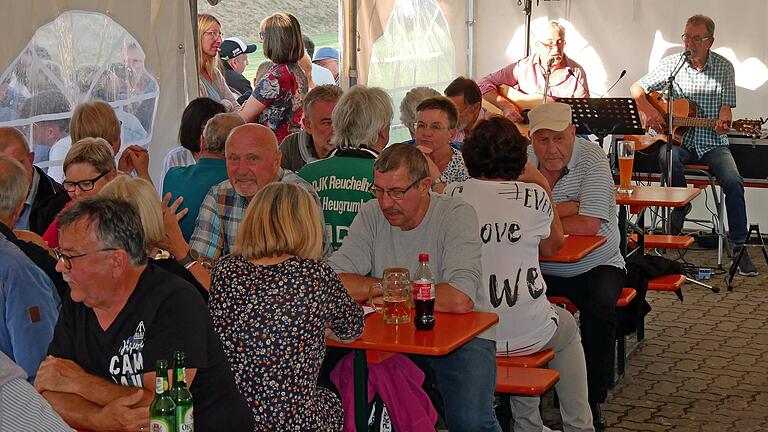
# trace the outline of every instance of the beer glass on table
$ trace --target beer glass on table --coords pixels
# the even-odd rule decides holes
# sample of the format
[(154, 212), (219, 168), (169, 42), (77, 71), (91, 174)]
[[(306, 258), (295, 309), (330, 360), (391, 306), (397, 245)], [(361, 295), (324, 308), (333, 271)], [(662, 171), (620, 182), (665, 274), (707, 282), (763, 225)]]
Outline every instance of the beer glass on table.
[[(369, 294), (370, 304), (375, 310), (383, 315), (384, 322), (390, 324), (402, 324), (409, 323), (411, 319), (412, 298), (411, 289), (410, 275), (408, 270), (403, 268), (389, 268), (384, 270), (382, 282), (374, 284), (370, 287)], [(374, 297), (374, 292), (378, 290), (382, 293), (380, 297)]]
[(617, 152), (619, 168), (620, 185), (617, 192), (629, 194), (632, 193), (631, 182), (635, 149), (633, 141), (628, 141), (622, 140), (617, 142)]

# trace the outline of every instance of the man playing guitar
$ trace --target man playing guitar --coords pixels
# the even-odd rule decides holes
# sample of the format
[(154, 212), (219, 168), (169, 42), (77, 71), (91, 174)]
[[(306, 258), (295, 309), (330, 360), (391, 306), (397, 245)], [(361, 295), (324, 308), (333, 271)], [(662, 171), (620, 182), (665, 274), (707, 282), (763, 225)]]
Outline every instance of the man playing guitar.
[[(736, 106), (735, 74), (733, 65), (722, 56), (709, 50), (713, 46), (715, 25), (711, 18), (701, 15), (694, 15), (688, 19), (682, 37), (686, 51), (681, 54), (675, 54), (665, 57), (655, 69), (632, 85), (631, 91), (639, 109), (646, 119), (646, 127), (660, 133), (666, 130), (664, 116), (646, 99), (649, 92), (661, 90), (679, 62), (684, 62), (672, 89), (674, 99), (686, 98), (697, 106), (697, 117), (718, 119), (714, 128), (689, 128), (683, 136), (682, 145), (673, 147), (671, 186), (686, 186), (682, 164), (695, 163), (707, 164), (711, 172), (718, 180), (725, 193), (725, 202), (729, 228), (729, 237), (736, 257), (747, 237), (747, 221), (743, 182), (730, 151), (727, 135), (732, 118), (732, 108)], [(690, 204), (684, 208), (674, 210), (671, 215), (671, 234), (681, 233), (685, 216), (690, 210)], [(753, 276), (759, 274), (746, 252), (739, 264), (739, 274)], [(659, 159), (662, 175), (667, 176), (666, 152), (660, 150)]]
[(565, 38), (565, 28), (556, 21), (550, 21), (537, 35), (537, 51), (522, 59), (484, 77), (478, 81), (484, 99), (501, 110), (504, 116), (517, 123), (523, 122), (523, 108), (530, 108), (541, 103), (545, 92), (545, 83), (548, 70), (550, 75), (549, 82), (548, 95), (552, 97), (589, 97), (586, 75), (582, 67), (564, 54)]

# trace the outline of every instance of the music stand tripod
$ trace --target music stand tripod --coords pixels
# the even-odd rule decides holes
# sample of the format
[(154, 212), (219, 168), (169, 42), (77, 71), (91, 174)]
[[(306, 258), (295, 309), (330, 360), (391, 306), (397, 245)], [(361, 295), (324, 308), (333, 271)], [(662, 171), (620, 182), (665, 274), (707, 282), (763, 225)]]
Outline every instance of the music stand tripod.
[(758, 223), (750, 223), (749, 230), (745, 241), (737, 257), (734, 261), (729, 269), (729, 274), (726, 280), (728, 291), (733, 291), (732, 283), (739, 264), (744, 254), (749, 240), (754, 232), (756, 233), (759, 240), (766, 263), (768, 264), (768, 252), (766, 252), (766, 247), (760, 231)]

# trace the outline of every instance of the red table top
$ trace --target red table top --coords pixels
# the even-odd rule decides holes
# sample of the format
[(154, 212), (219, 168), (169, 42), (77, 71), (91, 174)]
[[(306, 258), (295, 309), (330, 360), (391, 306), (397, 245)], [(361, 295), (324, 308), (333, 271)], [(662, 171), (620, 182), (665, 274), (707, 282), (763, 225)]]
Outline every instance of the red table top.
[(651, 206), (676, 207), (682, 207), (690, 202), (702, 192), (697, 188), (671, 187), (632, 185), (632, 194), (619, 193), (618, 190), (615, 194), (617, 205), (623, 205), (638, 206), (642, 207)]
[(606, 242), (605, 237), (601, 236), (568, 235), (563, 246), (555, 255), (548, 257), (539, 257), (540, 262), (556, 262), (569, 263), (578, 262), (590, 253)]
[(330, 346), (358, 349), (438, 356), (448, 354), (457, 348), (489, 328), (498, 321), (498, 317), (495, 313), (477, 312), (472, 312), (465, 314), (435, 313), (436, 321), (434, 328), (428, 331), (418, 331), (412, 322), (405, 324), (384, 324), (382, 314), (374, 312), (365, 317), (365, 327), (361, 337), (350, 343), (344, 344), (329, 340), (325, 341)]

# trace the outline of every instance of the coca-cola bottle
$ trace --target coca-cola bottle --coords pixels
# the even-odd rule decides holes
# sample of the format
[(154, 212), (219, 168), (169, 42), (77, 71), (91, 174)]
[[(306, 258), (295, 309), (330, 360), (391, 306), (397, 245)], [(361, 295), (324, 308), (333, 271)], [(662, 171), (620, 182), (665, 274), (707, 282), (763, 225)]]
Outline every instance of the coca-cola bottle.
[(435, 300), (435, 290), (434, 277), (429, 266), (429, 254), (419, 254), (419, 266), (414, 275), (413, 288), (413, 292), (415, 304), (415, 325), (418, 330), (432, 330), (435, 324), (434, 308)]

